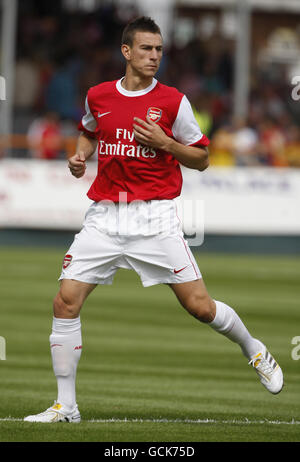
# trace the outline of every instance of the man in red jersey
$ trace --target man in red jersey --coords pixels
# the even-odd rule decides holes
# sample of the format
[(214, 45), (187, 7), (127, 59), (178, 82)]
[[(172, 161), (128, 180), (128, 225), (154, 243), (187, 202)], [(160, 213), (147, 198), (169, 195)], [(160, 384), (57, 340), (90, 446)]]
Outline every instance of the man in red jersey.
[(139, 275), (145, 287), (160, 283), (168, 284), (174, 292), (182, 306), (191, 314), (240, 346), (243, 353), (256, 371), (262, 384), (273, 394), (280, 392), (283, 385), (282, 371), (263, 343), (252, 337), (235, 311), (223, 302), (212, 300), (207, 291), (197, 264), (183, 236), (174, 200), (181, 193), (182, 179), (180, 165), (202, 171), (208, 167), (208, 140), (201, 132), (194, 118), (191, 106), (185, 95), (173, 88), (160, 84), (154, 77), (159, 68), (163, 51), (162, 39), (159, 27), (149, 18), (141, 17), (128, 24), (124, 31), (121, 50), (126, 61), (126, 72), (124, 77), (118, 81), (102, 83), (88, 90), (86, 101), (86, 112), (79, 127), (81, 133), (75, 155), (69, 159), (69, 169), (76, 178), (81, 178), (85, 172), (87, 161), (98, 148), (98, 174), (88, 193), (93, 202), (86, 215), (82, 231), (76, 237), (64, 259), (60, 289), (54, 301), (54, 313), (52, 331), (50, 339), (53, 367), (58, 387), (57, 401), (44, 412), (24, 418), (30, 422), (56, 422), (60, 421), (79, 422), (81, 417), (76, 402), (75, 383), (76, 371), (82, 348), (80, 312), (83, 302), (98, 284), (111, 284), (118, 268), (134, 269)]

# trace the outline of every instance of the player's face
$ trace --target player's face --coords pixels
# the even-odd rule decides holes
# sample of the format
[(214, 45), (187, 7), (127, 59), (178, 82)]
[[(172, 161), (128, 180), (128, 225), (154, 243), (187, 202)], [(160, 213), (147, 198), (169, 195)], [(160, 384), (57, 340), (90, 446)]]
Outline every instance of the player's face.
[(152, 77), (155, 75), (159, 68), (163, 53), (162, 38), (160, 34), (155, 34), (148, 32), (142, 32), (138, 31), (135, 33), (132, 47), (127, 47), (126, 54), (124, 54), (128, 64), (136, 74), (146, 77)]

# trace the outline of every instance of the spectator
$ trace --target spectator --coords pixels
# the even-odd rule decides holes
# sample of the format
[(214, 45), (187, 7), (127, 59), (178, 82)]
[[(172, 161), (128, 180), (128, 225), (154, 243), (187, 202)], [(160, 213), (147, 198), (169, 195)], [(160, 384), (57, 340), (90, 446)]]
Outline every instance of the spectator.
[(39, 91), (39, 70), (32, 59), (24, 57), (18, 60), (16, 64), (15, 71), (15, 105), (18, 110), (23, 110), (27, 111), (32, 110), (36, 103)]
[[(33, 59), (25, 56), (18, 59), (16, 63), (15, 72), (14, 99), (14, 107), (15, 111), (14, 116), (14, 126), (16, 126), (19, 133), (23, 133), (27, 131), (27, 128), (32, 119), (32, 114), (37, 105), (40, 89), (39, 68)], [(26, 150), (22, 151), (25, 155)]]
[(210, 150), (210, 164), (216, 166), (234, 166), (236, 163), (235, 159), (233, 155), (234, 135), (232, 128), (229, 126), (225, 126), (218, 129), (214, 134), (211, 141)]
[(296, 167), (300, 168), (300, 131), (299, 126), (293, 125), (288, 128), (287, 134), (287, 141), (284, 148), (284, 157), (287, 165), (291, 167)]
[(59, 65), (51, 80), (50, 80), (48, 88), (46, 92), (46, 109), (51, 112), (56, 112), (61, 118), (76, 119), (80, 118), (80, 112), (78, 106), (78, 75), (80, 70), (77, 66), (76, 60), (72, 61), (71, 60), (60, 65)]
[(233, 153), (236, 160), (236, 164), (239, 166), (252, 166), (259, 165), (259, 139), (256, 130), (248, 125), (246, 120), (242, 118), (234, 120), (234, 125), (233, 129), (234, 133), (233, 138)]
[(192, 106), (195, 118), (199, 125), (202, 132), (206, 134), (209, 137), (212, 131), (214, 122), (212, 112), (213, 114), (212, 103), (212, 97), (210, 93), (198, 93), (197, 97), (193, 98), (191, 101)]
[(52, 160), (51, 159), (59, 159), (62, 146), (62, 141), (61, 130), (58, 115), (50, 112), (45, 114), (45, 116), (34, 120), (29, 129), (28, 134), (28, 141), (32, 156), (36, 158)]
[(285, 145), (286, 139), (283, 131), (273, 119), (267, 117), (264, 121), (259, 128), (259, 133), (261, 152), (269, 166), (276, 166), (278, 167), (287, 166), (288, 164), (284, 154)]

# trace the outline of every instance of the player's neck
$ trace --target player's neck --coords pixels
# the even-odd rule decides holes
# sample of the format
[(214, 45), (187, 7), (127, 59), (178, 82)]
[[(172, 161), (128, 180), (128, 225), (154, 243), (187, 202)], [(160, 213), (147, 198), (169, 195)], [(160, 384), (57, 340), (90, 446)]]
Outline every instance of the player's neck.
[(124, 78), (121, 83), (122, 86), (125, 90), (130, 91), (139, 91), (149, 87), (152, 83), (153, 81), (153, 77), (151, 76), (146, 76), (134, 75), (130, 73), (127, 72)]

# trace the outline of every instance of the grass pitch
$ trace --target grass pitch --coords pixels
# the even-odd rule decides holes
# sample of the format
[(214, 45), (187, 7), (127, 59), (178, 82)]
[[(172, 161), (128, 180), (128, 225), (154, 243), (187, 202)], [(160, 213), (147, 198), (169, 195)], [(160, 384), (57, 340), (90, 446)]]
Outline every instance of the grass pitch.
[(190, 316), (180, 306), (170, 289), (163, 285), (144, 289), (137, 275), (133, 271), (119, 270), (112, 286), (98, 287), (90, 296), (81, 313), (83, 336), (83, 350), (78, 369), (77, 398), (83, 421), (78, 425), (62, 424), (32, 424), (21, 422), (24, 416), (45, 410), (56, 398), (56, 382), (53, 376), (48, 339), (51, 331), (52, 317), (52, 299), (58, 289), (58, 278), (65, 249), (0, 248), (0, 281), (1, 289), (0, 334), (6, 341), (6, 361), (0, 361), (0, 442), (42, 441), (153, 442), (181, 442), (300, 441), (300, 417), (299, 372), (300, 362), (292, 359), (292, 339), (300, 334), (299, 285), (300, 261), (298, 257), (244, 256), (201, 254), (196, 256), (211, 296), (234, 307), (246, 324), (251, 333), (266, 343), (284, 371), (285, 387), (279, 395), (273, 396), (265, 390), (241, 353), (239, 347)]

